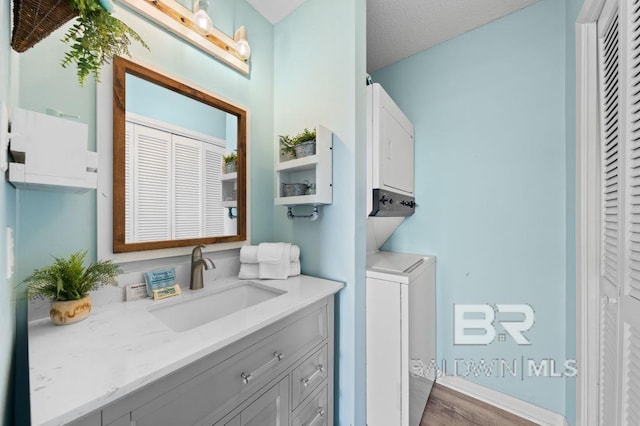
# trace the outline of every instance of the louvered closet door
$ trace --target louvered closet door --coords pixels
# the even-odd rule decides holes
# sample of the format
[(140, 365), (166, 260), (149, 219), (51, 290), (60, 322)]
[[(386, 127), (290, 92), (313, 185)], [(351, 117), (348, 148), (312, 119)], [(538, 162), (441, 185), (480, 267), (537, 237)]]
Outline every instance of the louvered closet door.
[(134, 242), (134, 219), (135, 215), (134, 208), (134, 193), (135, 193), (133, 176), (135, 160), (134, 157), (134, 143), (133, 143), (135, 127), (133, 123), (127, 121), (125, 127), (125, 243), (129, 243)]
[(177, 135), (173, 135), (173, 171), (174, 181), (173, 185), (174, 207), (174, 232), (173, 239), (201, 238), (203, 234), (202, 205), (202, 159), (203, 153), (202, 142)]
[(171, 239), (171, 215), (170, 208), (172, 204), (171, 196), (171, 134), (141, 125), (136, 125), (134, 135), (136, 166), (134, 173), (135, 189), (134, 194), (134, 209), (136, 214), (134, 224), (136, 242), (155, 241)]
[(621, 405), (621, 416), (620, 423), (624, 425), (640, 425), (640, 0), (623, 0), (621, 14), (624, 18), (622, 28), (623, 39), (622, 48), (623, 54), (622, 59), (625, 90), (624, 95), (623, 113), (625, 181), (624, 228), (625, 233), (624, 250), (624, 280), (620, 290), (619, 308), (620, 320), (620, 358), (619, 401)]
[(222, 184), (220, 179), (222, 170), (222, 158), (225, 152), (225, 148), (210, 144), (204, 144), (205, 148), (205, 152), (203, 160), (204, 180), (204, 202), (205, 206), (204, 213), (204, 220), (205, 236), (217, 236), (224, 235), (224, 208), (220, 207), (220, 202), (222, 199)]
[(619, 352), (618, 335), (618, 306), (616, 302), (622, 276), (621, 270), (622, 236), (621, 222), (622, 192), (621, 158), (620, 113), (620, 25), (616, 2), (608, 2), (604, 15), (598, 22), (599, 30), (600, 98), (601, 158), (601, 178), (602, 200), (601, 223), (601, 276), (600, 287), (601, 301), (600, 324), (600, 390), (599, 425), (617, 425), (618, 401)]
[(602, 262), (601, 297), (600, 374), (600, 425), (640, 425), (640, 0), (620, 0), (619, 9), (617, 2), (606, 2), (602, 17), (598, 20), (600, 39), (601, 108), (602, 210), (602, 239), (601, 244)]

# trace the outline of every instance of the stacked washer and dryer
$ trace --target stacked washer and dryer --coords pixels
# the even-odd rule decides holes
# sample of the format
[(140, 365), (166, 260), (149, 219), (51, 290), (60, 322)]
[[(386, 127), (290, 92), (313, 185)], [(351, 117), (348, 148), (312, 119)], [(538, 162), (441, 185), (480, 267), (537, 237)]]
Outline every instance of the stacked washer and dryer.
[(412, 215), (416, 208), (414, 185), (414, 129), (412, 124), (378, 83), (367, 86), (367, 210), (369, 214), (367, 222), (366, 320), (367, 392), (367, 426), (418, 426), (435, 378), (436, 337), (435, 294), (435, 256), (383, 251), (379, 249), (405, 218)]

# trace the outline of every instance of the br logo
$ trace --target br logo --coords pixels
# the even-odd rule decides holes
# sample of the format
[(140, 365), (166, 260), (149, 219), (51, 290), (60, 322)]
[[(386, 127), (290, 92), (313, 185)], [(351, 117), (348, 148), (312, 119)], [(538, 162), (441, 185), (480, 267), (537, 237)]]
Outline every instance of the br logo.
[[(530, 341), (522, 334), (534, 325), (534, 311), (530, 305), (522, 304), (499, 304), (494, 306), (487, 304), (454, 304), (454, 345), (487, 345), (493, 342), (496, 338), (497, 333), (494, 325), (498, 314), (521, 314), (523, 319), (497, 320), (509, 336), (519, 345), (530, 345)], [(501, 334), (497, 337), (501, 341), (506, 341), (506, 335)]]

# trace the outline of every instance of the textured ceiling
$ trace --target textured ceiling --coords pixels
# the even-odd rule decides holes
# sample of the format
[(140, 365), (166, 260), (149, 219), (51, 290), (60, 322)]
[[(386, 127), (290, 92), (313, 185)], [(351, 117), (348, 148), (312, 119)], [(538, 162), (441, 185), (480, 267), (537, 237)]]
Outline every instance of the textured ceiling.
[[(367, 71), (371, 72), (400, 60), (530, 5), (537, 0), (367, 0)], [(247, 0), (254, 8), (273, 24), (277, 23), (301, 5), (306, 0)]]
[(367, 71), (371, 72), (400, 60), (518, 10), (533, 4), (536, 0), (367, 0)]

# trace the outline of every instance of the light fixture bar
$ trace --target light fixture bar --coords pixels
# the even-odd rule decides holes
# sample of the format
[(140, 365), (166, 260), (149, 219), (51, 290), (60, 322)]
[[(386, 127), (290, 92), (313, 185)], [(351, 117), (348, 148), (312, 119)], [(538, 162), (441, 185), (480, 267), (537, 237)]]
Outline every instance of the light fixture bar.
[(249, 74), (249, 64), (240, 58), (236, 50), (236, 44), (233, 39), (214, 27), (212, 31), (206, 35), (201, 34), (191, 20), (193, 12), (185, 8), (176, 1), (156, 0), (118, 0), (147, 18), (201, 49), (215, 58), (225, 63), (243, 74)]

